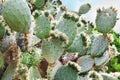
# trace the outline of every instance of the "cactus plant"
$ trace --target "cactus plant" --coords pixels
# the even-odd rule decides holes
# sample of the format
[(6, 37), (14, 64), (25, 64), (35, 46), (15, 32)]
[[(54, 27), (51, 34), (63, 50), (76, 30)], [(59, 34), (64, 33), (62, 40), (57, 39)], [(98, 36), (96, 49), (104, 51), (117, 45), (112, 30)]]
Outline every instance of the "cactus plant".
[[(39, 38), (42, 39), (48, 37), (50, 33), (50, 21), (47, 19), (49, 18), (44, 15), (42, 15), (40, 16), (36, 19), (35, 35)], [(48, 14), (49, 14), (49, 13), (48, 12)]]
[(84, 5), (80, 6), (79, 10), (79, 14), (84, 14), (88, 12), (91, 8), (91, 5), (89, 3), (85, 3), (87, 4), (82, 4)]
[(3, 3), (2, 13), (4, 18), (6, 22), (12, 30), (13, 30), (24, 33), (29, 31), (29, 30), (31, 23), (31, 13), (27, 3), (25, 2), (27, 1), (21, 0), (17, 1), (19, 0), (8, 0)]
[(107, 38), (106, 38), (102, 35), (98, 35), (93, 42), (91, 46), (91, 55), (95, 56), (99, 56), (103, 55), (103, 53), (108, 47), (109, 42), (108, 42)]
[(61, 41), (58, 39), (49, 39), (51, 40), (46, 41), (48, 40), (44, 40), (42, 44), (42, 54), (44, 58), (48, 60), (48, 62), (53, 63), (58, 59), (60, 58), (60, 57), (63, 53), (62, 45), (62, 41)]
[[(78, 76), (79, 68), (78, 68), (80, 66), (76, 65), (74, 64), (76, 63), (73, 63), (69, 62), (68, 65), (62, 67), (58, 69), (58, 70), (55, 76), (55, 80), (62, 80), (60, 79), (65, 80), (78, 80)], [(68, 76), (69, 76), (69, 77), (68, 78)], [(78, 66), (78, 67), (77, 67), (77, 66)]]
[[(82, 18), (81, 15), (86, 13), (93, 7), (88, 3), (81, 6), (78, 12), (70, 11), (63, 5), (61, 0), (6, 0), (2, 2), (2, 10), (0, 9), (0, 13), (3, 12), (0, 15), (0, 80), (56, 80), (100, 80), (119, 80), (119, 75), (112, 73), (105, 73), (106, 69), (104, 69), (105, 65), (109, 62), (109, 60), (115, 56), (119, 55), (116, 48), (112, 43), (113, 39), (112, 34), (110, 34), (111, 30), (112, 30), (116, 23), (116, 19), (117, 13), (114, 8), (98, 9), (95, 24)], [(0, 4), (1, 6), (1, 1)]]
[(100, 32), (104, 33), (108, 33), (115, 25), (116, 21), (116, 18), (117, 14), (115, 9), (111, 7), (111, 8), (104, 9), (103, 7), (103, 10), (99, 9), (98, 9), (97, 13), (96, 22), (96, 27), (97, 25), (96, 29)]

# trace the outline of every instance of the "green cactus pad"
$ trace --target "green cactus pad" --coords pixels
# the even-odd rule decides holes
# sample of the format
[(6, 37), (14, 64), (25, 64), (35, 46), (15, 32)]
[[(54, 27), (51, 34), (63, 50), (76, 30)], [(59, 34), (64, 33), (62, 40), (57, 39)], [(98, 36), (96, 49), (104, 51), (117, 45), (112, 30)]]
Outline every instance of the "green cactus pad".
[(67, 46), (66, 47), (70, 46), (72, 43), (76, 35), (77, 30), (77, 26), (74, 21), (73, 21), (70, 19), (61, 19), (61, 20), (58, 24), (56, 28), (60, 31), (64, 33), (68, 36), (68, 40), (69, 42)]
[(31, 25), (31, 13), (26, 1), (24, 0), (8, 0), (3, 3), (2, 13), (4, 18), (6, 22), (12, 30), (23, 33), (28, 32)]
[(103, 56), (100, 57), (96, 57), (95, 60), (95, 65), (97, 66), (101, 66), (106, 64), (110, 59), (109, 55), (109, 51), (106, 51)]
[(74, 67), (72, 67), (74, 66), (68, 63), (68, 65), (63, 66), (60, 68), (58, 70), (55, 76), (55, 79), (53, 80), (79, 80), (78, 72), (76, 68)]
[(0, 38), (4, 38), (3, 37), (5, 34), (5, 30), (6, 32), (5, 27), (0, 27)]
[(88, 2), (87, 4), (82, 4), (84, 5), (80, 6), (79, 10), (79, 14), (84, 14), (88, 12), (91, 8), (91, 6)]
[[(76, 34), (76, 37), (73, 42), (70, 46), (70, 47), (67, 48), (67, 51), (70, 52), (78, 52), (80, 56), (81, 55), (84, 55), (86, 53), (86, 49), (87, 49), (85, 45), (84, 46), (84, 42), (82, 38), (82, 34), (78, 34), (77, 36)], [(85, 42), (86, 42), (86, 41), (85, 40)]]
[(35, 0), (34, 3), (36, 9), (41, 9), (39, 10), (43, 9), (45, 4), (47, 0)]
[(29, 79), (27, 80), (41, 80), (41, 77), (37, 67), (36, 66), (32, 66), (29, 70)]
[(106, 33), (110, 32), (111, 29), (115, 26), (117, 13), (116, 12), (113, 8), (109, 8), (101, 10), (100, 9), (97, 11), (96, 24), (96, 28), (99, 32)]
[(63, 50), (62, 46), (63, 42), (61, 40), (57, 39), (51, 39), (49, 40), (44, 40), (42, 43), (42, 55), (48, 62), (53, 63), (58, 59), (59, 59), (62, 54), (63, 54)]
[(102, 35), (98, 35), (98, 37), (97, 35), (93, 42), (91, 46), (91, 55), (98, 57), (103, 55), (103, 54), (106, 50), (108, 47), (109, 42), (108, 41), (106, 37)]
[(13, 80), (13, 76), (15, 75), (16, 67), (17, 67), (15, 63), (13, 62), (15, 61), (11, 61), (8, 66), (1, 79), (2, 80)]
[(46, 17), (42, 15), (40, 16), (36, 19), (36, 26), (34, 30), (35, 35), (39, 38), (42, 39), (48, 37), (50, 32), (50, 22), (47, 17)]
[(91, 56), (86, 55), (81, 57), (77, 60), (78, 65), (81, 67), (81, 72), (79, 73), (83, 73), (88, 71), (92, 69), (94, 62), (95, 61), (91, 58), (89, 57)]

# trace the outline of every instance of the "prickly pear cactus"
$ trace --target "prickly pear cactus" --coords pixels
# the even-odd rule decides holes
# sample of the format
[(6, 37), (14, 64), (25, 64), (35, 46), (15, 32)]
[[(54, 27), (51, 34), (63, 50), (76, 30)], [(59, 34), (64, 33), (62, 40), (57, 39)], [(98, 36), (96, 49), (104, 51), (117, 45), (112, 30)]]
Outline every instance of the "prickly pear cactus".
[[(36, 26), (34, 30), (36, 36), (41, 39), (48, 37), (50, 33), (50, 20), (48, 18), (49, 14), (48, 12), (48, 16), (45, 16), (45, 13), (44, 15), (40, 15), (36, 20)], [(47, 15), (47, 12), (46, 13)]]
[[(87, 43), (88, 45), (87, 40), (86, 36), (87, 37), (85, 34), (84, 34), (80, 34), (76, 35), (76, 36), (73, 42), (67, 50), (69, 52), (78, 52), (80, 56), (81, 55), (85, 55), (87, 48)], [(84, 41), (83, 42), (83, 40), (84, 40)]]
[(35, 66), (34, 66), (30, 68), (29, 71), (29, 75), (30, 75), (28, 79), (31, 80), (41, 80), (41, 76), (40, 75), (37, 67)]
[(42, 9), (43, 9), (45, 4), (47, 0), (34, 0), (34, 7), (41, 10)]
[(96, 56), (102, 56), (104, 52), (105, 52), (108, 47), (109, 42), (108, 42), (107, 38), (102, 35), (98, 35), (93, 42), (91, 46), (91, 55)]
[(95, 24), (82, 18), (82, 14), (85, 14), (93, 7), (88, 3), (81, 5), (78, 12), (68, 10), (62, 3), (64, 1), (58, 0), (2, 0), (2, 3), (0, 0), (0, 14), (2, 10), (2, 14), (0, 16), (0, 80), (119, 80), (120, 75), (113, 73), (105, 73), (107, 69), (106, 65), (112, 57), (119, 55), (119, 53), (113, 43), (114, 40), (111, 32), (116, 23), (116, 19), (117, 13), (115, 9), (111, 7), (104, 9), (98, 9)]
[(81, 72), (79, 73), (83, 73), (88, 71), (91, 70), (94, 65), (94, 61), (90, 56), (86, 55), (81, 57), (77, 60), (78, 65), (81, 67)]
[(80, 6), (79, 10), (79, 14), (84, 14), (88, 12), (91, 8), (91, 5), (89, 3), (85, 3), (87, 4), (82, 4), (84, 5)]
[(31, 13), (29, 8), (28, 5), (25, 0), (6, 0), (3, 4), (2, 13), (4, 18), (6, 22), (12, 30), (19, 32), (26, 33), (24, 32), (28, 32), (31, 24)]
[[(79, 78), (78, 77), (78, 73), (80, 70), (79, 66), (76, 64), (72, 62), (71, 62), (69, 63), (68, 64), (68, 65), (62, 67), (58, 69), (58, 70), (55, 76), (55, 80), (62, 80), (60, 79), (65, 80), (78, 80)], [(68, 76), (69, 76), (69, 77), (68, 78)]]
[(45, 59), (49, 61), (47, 62), (53, 63), (58, 59), (59, 59), (62, 54), (63, 54), (63, 50), (62, 45), (63, 42), (58, 39), (52, 39), (48, 40), (44, 40), (42, 44), (42, 54)]
[(76, 20), (77, 21), (78, 21), (78, 17), (75, 17), (74, 13), (73, 15), (72, 15), (65, 13), (63, 16), (63, 17), (58, 24), (56, 28), (60, 31), (64, 33), (68, 36), (68, 42), (69, 42), (67, 46), (65, 47), (67, 47), (72, 44), (73, 41), (75, 37), (77, 30)]
[(110, 32), (110, 30), (114, 27), (116, 22), (116, 18), (117, 14), (115, 9), (111, 7), (106, 9), (103, 8), (103, 10), (99, 9), (97, 11), (96, 24), (96, 28), (99, 32), (106, 33)]

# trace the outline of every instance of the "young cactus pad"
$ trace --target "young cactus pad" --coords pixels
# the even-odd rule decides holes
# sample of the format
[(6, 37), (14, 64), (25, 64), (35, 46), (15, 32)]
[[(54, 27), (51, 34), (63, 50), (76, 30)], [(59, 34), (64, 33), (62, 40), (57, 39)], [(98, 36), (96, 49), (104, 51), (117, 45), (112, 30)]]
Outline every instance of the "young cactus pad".
[(36, 36), (41, 39), (48, 37), (50, 32), (50, 21), (47, 19), (49, 18), (43, 15), (40, 15), (36, 20), (36, 26), (34, 30)]
[(115, 9), (111, 7), (111, 8), (104, 9), (104, 7), (102, 11), (100, 8), (97, 12), (96, 23), (96, 28), (99, 32), (106, 33), (110, 32), (111, 29), (115, 26), (117, 13), (116, 13)]
[(79, 10), (79, 14), (84, 14), (88, 12), (91, 8), (91, 6), (88, 2), (87, 4), (82, 4), (84, 5), (80, 6)]
[(23, 33), (28, 32), (31, 24), (31, 13), (27, 3), (25, 0), (6, 0), (3, 4), (2, 13), (4, 18), (6, 22), (12, 30)]

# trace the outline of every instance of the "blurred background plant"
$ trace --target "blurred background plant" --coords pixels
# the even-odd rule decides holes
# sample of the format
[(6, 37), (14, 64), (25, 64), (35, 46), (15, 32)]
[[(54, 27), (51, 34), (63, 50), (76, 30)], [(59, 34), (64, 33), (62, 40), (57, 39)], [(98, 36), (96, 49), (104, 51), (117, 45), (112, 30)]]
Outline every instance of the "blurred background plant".
[[(111, 59), (109, 63), (107, 64), (108, 68), (107, 72), (112, 72), (110, 71), (115, 72), (119, 72), (120, 70), (120, 55), (117, 56)], [(112, 46), (112, 44), (116, 46), (119, 53), (120, 53), (120, 34), (115, 32), (115, 31), (110, 32), (113, 34), (114, 40), (111, 44)]]

